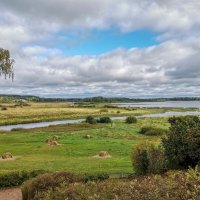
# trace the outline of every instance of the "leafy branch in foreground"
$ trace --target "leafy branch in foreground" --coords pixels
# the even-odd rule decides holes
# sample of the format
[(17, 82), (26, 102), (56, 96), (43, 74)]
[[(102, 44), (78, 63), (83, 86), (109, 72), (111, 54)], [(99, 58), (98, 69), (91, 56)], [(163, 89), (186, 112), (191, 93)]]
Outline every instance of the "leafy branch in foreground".
[(10, 53), (9, 51), (2, 48), (0, 48), (0, 76), (3, 75), (4, 75), (6, 79), (7, 75), (8, 77), (13, 79), (14, 78), (14, 74), (13, 69), (14, 59), (10, 58)]

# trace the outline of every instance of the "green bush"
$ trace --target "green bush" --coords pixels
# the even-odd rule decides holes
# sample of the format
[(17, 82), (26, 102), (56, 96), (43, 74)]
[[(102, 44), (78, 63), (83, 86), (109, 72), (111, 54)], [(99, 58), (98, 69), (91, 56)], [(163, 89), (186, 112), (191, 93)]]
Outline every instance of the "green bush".
[(11, 172), (4, 174), (0, 174), (0, 188), (8, 187), (12, 187), (19, 186), (24, 182), (29, 179), (37, 176), (46, 172), (43, 170), (35, 170), (33, 171), (19, 171)]
[(86, 121), (86, 123), (93, 124), (97, 123), (97, 120), (92, 116), (87, 116)]
[(112, 121), (110, 117), (102, 117), (98, 119), (97, 122), (100, 123), (112, 123)]
[(163, 129), (159, 128), (155, 128), (150, 126), (144, 126), (146, 127), (142, 127), (139, 132), (139, 134), (150, 136), (157, 136), (165, 134), (167, 131)]
[(57, 187), (61, 186), (62, 185), (67, 185), (71, 183), (82, 181), (83, 179), (79, 176), (72, 173), (66, 172), (59, 172), (55, 173), (49, 173), (41, 175), (33, 179), (26, 182), (25, 183), (22, 188), (22, 190), (23, 200), (29, 200), (36, 199), (40, 200), (37, 197), (37, 193), (41, 191), (46, 191), (50, 189), (53, 190)]
[(126, 123), (130, 124), (135, 123), (137, 123), (137, 118), (133, 116), (130, 116), (126, 118)]
[(86, 174), (84, 178), (84, 182), (93, 181), (95, 181), (102, 180), (100, 181), (104, 180), (109, 179), (109, 175), (106, 173), (101, 173), (99, 174), (91, 174), (93, 175), (89, 174)]
[(165, 156), (164, 149), (160, 146), (157, 147), (152, 145), (148, 150), (147, 154), (148, 154), (149, 165), (148, 166), (148, 173), (151, 174), (160, 174), (166, 171), (167, 170), (166, 167), (166, 160)]
[(195, 170), (190, 171), (192, 172), (170, 172), (163, 175), (154, 175), (142, 177), (138, 177), (130, 180), (116, 179), (109, 179), (104, 181), (90, 182), (84, 183), (80, 182), (71, 184), (66, 187), (65, 185), (58, 187), (53, 190), (43, 190), (38, 191), (37, 198), (34, 198), (34, 200), (65, 200), (105, 200), (190, 200), (188, 199), (198, 200), (200, 195), (200, 179), (199, 172)]
[(162, 173), (165, 171), (166, 167), (166, 161), (164, 153), (164, 150), (159, 146), (157, 147), (151, 144), (145, 143), (143, 143), (138, 145), (133, 149), (132, 156), (132, 163), (134, 170), (137, 175), (143, 175), (152, 173), (153, 174), (157, 174)]
[(131, 156), (132, 158), (132, 163), (134, 170), (137, 175), (144, 175), (148, 173), (148, 169), (149, 163), (147, 151), (148, 151), (149, 145), (145, 144), (140, 144), (135, 147), (134, 148)]
[(188, 116), (184, 117), (173, 117), (168, 120), (171, 125), (169, 133), (162, 140), (162, 141), (165, 151), (168, 163), (168, 167), (172, 169), (178, 169), (187, 168), (191, 165), (193, 167), (197, 165), (200, 160), (200, 121), (198, 117), (194, 116)]

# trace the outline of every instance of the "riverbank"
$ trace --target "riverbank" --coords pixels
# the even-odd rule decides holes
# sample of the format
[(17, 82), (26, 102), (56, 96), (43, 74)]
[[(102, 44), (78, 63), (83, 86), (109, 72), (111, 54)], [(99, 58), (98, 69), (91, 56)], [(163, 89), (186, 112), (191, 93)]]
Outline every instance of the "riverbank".
[[(70, 119), (68, 120), (52, 121), (46, 122), (32, 123), (22, 124), (12, 125), (0, 126), (0, 131), (4, 130), (9, 131), (17, 129), (25, 129), (38, 128), (45, 127), (53, 125), (68, 124), (80, 123), (85, 121), (85, 119)], [(193, 111), (188, 111), (186, 112), (170, 112), (160, 113), (146, 114), (139, 116), (134, 116), (137, 118), (152, 118), (167, 117), (178, 116), (195, 115), (197, 116), (200, 115), (200, 112), (196, 111), (192, 112)], [(113, 120), (126, 120), (124, 119), (128, 116), (111, 116), (110, 118)]]
[(95, 107), (75, 107), (68, 103), (61, 103), (56, 102), (52, 103), (30, 103), (26, 106), (19, 106), (15, 107), (14, 105), (10, 104), (2, 104), (0, 111), (0, 125), (11, 125), (32, 123), (43, 122), (63, 120), (74, 119), (86, 118), (86, 116), (91, 115), (95, 117), (106, 116), (128, 116), (132, 115), (136, 116), (148, 114), (159, 113), (163, 113), (171, 111), (175, 112), (196, 111), (199, 109), (195, 108), (119, 108), (115, 106), (113, 108), (112, 104), (94, 104)]

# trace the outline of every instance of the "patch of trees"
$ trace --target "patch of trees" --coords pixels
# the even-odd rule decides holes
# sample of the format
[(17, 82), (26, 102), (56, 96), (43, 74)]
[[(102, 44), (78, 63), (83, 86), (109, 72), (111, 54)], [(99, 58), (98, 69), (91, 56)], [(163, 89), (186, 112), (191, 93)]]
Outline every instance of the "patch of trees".
[[(132, 155), (132, 161), (135, 172), (139, 175), (143, 175), (149, 173), (160, 173), (170, 169), (185, 169), (189, 167), (194, 167), (200, 163), (200, 121), (199, 117), (195, 116), (187, 116), (185, 117), (175, 117), (169, 118), (169, 122), (171, 126), (169, 131), (165, 135), (162, 139), (161, 146), (157, 146), (153, 144), (145, 143), (137, 145), (133, 150)], [(143, 131), (146, 132), (146, 129)], [(155, 130), (152, 131), (155, 132)]]
[(11, 95), (1, 94), (0, 96), (5, 96), (14, 98), (19, 99), (19, 98), (22, 99), (31, 101), (36, 102), (73, 102), (82, 107), (94, 107), (94, 103), (108, 103), (105, 107), (109, 108), (116, 107), (115, 105), (108, 104), (111, 103), (118, 103), (145, 102), (155, 102), (174, 101), (200, 101), (200, 98), (198, 97), (188, 97), (168, 98), (161, 98), (143, 99), (125, 98), (121, 98), (115, 97), (109, 98), (98, 96), (100, 97), (81, 98), (48, 98), (35, 96), (25, 95)]

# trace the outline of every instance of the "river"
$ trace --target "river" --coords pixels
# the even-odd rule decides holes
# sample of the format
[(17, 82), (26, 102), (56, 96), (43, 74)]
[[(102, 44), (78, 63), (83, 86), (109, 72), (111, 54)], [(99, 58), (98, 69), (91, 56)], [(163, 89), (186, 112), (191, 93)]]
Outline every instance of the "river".
[[(10, 125), (0, 126), (0, 130), (5, 130), (9, 131), (13, 129), (19, 128), (28, 129), (33, 128), (46, 127), (50, 125), (68, 124), (78, 123), (83, 122), (86, 120), (84, 119), (70, 119), (68, 120), (61, 120), (45, 122), (33, 123), (24, 124)], [(190, 111), (186, 112), (166, 112), (164, 113), (148, 114), (140, 116), (135, 116), (138, 118), (148, 118), (165, 117), (178, 116), (195, 115), (200, 115), (200, 112), (196, 111), (192, 112), (193, 111)], [(112, 120), (123, 120), (128, 116), (121, 116), (119, 117), (111, 117)]]
[(143, 108), (141, 107), (150, 108), (156, 108), (154, 107), (163, 108), (200, 108), (200, 101), (165, 101), (161, 102), (145, 102), (129, 103), (113, 103), (113, 105), (116, 105), (120, 107), (136, 107)]

